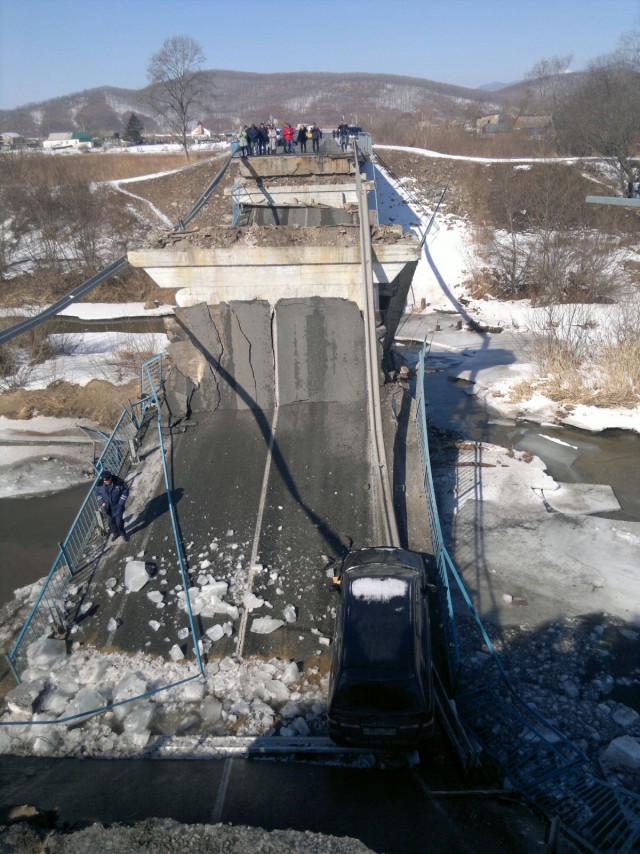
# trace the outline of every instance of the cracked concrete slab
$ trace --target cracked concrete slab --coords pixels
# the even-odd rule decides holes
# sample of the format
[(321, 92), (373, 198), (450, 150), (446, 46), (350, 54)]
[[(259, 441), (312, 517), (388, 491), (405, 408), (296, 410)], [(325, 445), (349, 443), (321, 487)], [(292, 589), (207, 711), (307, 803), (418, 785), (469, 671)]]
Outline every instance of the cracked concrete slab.
[(271, 334), (271, 310), (267, 302), (253, 301), (208, 306), (204, 303), (175, 311), (181, 340), (172, 342), (169, 349), (175, 368), (167, 384), (167, 394), (175, 399), (176, 409), (184, 401), (189, 410), (184, 414), (221, 409), (272, 409), (274, 405), (274, 364)]
[(350, 301), (333, 298), (312, 297), (304, 299), (282, 299), (276, 305), (278, 384), (279, 405), (300, 401), (356, 401), (366, 399), (366, 379), (364, 326), (358, 306)]

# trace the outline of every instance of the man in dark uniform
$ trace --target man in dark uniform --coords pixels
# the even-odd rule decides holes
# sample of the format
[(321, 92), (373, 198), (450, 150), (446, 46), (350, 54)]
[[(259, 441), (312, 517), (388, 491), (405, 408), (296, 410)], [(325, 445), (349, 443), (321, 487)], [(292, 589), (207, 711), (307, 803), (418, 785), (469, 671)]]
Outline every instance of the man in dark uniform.
[(124, 528), (123, 516), (125, 505), (129, 495), (129, 490), (124, 480), (114, 475), (109, 470), (104, 470), (96, 486), (96, 495), (99, 505), (106, 515), (113, 541), (117, 540), (120, 535), (128, 542), (129, 537)]

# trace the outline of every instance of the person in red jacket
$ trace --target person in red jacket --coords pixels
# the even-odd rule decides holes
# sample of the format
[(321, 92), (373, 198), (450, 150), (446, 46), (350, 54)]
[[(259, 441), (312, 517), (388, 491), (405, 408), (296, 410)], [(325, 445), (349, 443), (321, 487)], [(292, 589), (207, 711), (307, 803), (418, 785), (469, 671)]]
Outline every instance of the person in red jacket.
[(285, 141), (285, 149), (286, 153), (294, 153), (295, 149), (294, 147), (295, 129), (288, 123), (286, 123), (283, 128), (283, 134)]

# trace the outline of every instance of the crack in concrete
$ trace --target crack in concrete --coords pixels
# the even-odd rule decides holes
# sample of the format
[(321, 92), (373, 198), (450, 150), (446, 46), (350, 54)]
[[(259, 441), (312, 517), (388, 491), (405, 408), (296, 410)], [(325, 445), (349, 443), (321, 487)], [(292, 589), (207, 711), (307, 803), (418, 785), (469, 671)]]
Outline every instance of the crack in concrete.
[[(214, 364), (207, 363), (210, 375), (213, 380), (214, 385), (217, 396), (217, 401), (214, 405), (212, 411), (216, 411), (220, 408), (222, 400), (222, 393), (220, 387), (220, 380)], [(222, 365), (225, 351), (223, 337), (220, 332), (211, 313), (210, 309), (207, 310), (211, 321), (211, 323), (219, 344), (220, 351), (217, 364)]]
[(269, 325), (270, 334), (274, 389), (274, 409), (279, 406), (279, 400), (278, 387), (279, 389), (277, 370), (277, 340), (276, 317), (275, 309), (272, 305), (270, 309), (270, 327)]
[(253, 381), (253, 396), (254, 400), (258, 401), (258, 386), (254, 367), (252, 361), (252, 349), (253, 349), (251, 341), (244, 331), (238, 315), (235, 309), (230, 306), (231, 315), (235, 318), (239, 331), (247, 343), (248, 351), (248, 364)]

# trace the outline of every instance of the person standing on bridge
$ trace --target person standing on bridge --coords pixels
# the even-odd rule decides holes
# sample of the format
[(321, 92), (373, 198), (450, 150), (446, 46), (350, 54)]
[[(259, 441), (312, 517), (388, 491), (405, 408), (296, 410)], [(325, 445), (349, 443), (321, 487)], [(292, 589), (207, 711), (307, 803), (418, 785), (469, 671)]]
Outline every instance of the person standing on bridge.
[(297, 142), (300, 146), (300, 153), (306, 153), (307, 135), (308, 131), (307, 127), (304, 123), (299, 125), (297, 131)]
[(245, 126), (241, 128), (237, 135), (238, 143), (241, 157), (246, 157), (248, 153), (247, 127)]
[(265, 123), (261, 123), (259, 129), (259, 155), (267, 155), (268, 139), (268, 130)]
[(252, 157), (258, 155), (259, 141), (260, 134), (258, 129), (254, 122), (248, 129), (247, 132), (247, 136), (249, 147), (249, 153)]
[(110, 471), (105, 469), (98, 481), (96, 487), (96, 496), (99, 505), (106, 515), (112, 540), (116, 541), (120, 535), (128, 543), (129, 537), (124, 528), (123, 516), (126, 502), (129, 496), (129, 490), (125, 481), (117, 476), (113, 475)]
[(274, 124), (270, 124), (268, 131), (269, 147), (270, 153), (274, 155), (277, 153), (278, 137), (278, 133), (276, 128)]
[(322, 137), (322, 132), (315, 122), (311, 126), (312, 148), (313, 152), (319, 152), (319, 142)]
[(287, 122), (283, 128), (283, 134), (285, 141), (285, 147), (286, 153), (291, 154), (295, 153), (295, 129)]
[(338, 125), (337, 132), (338, 137), (341, 148), (343, 152), (347, 151), (349, 142), (349, 130), (348, 126), (346, 122), (343, 117), (342, 122)]

